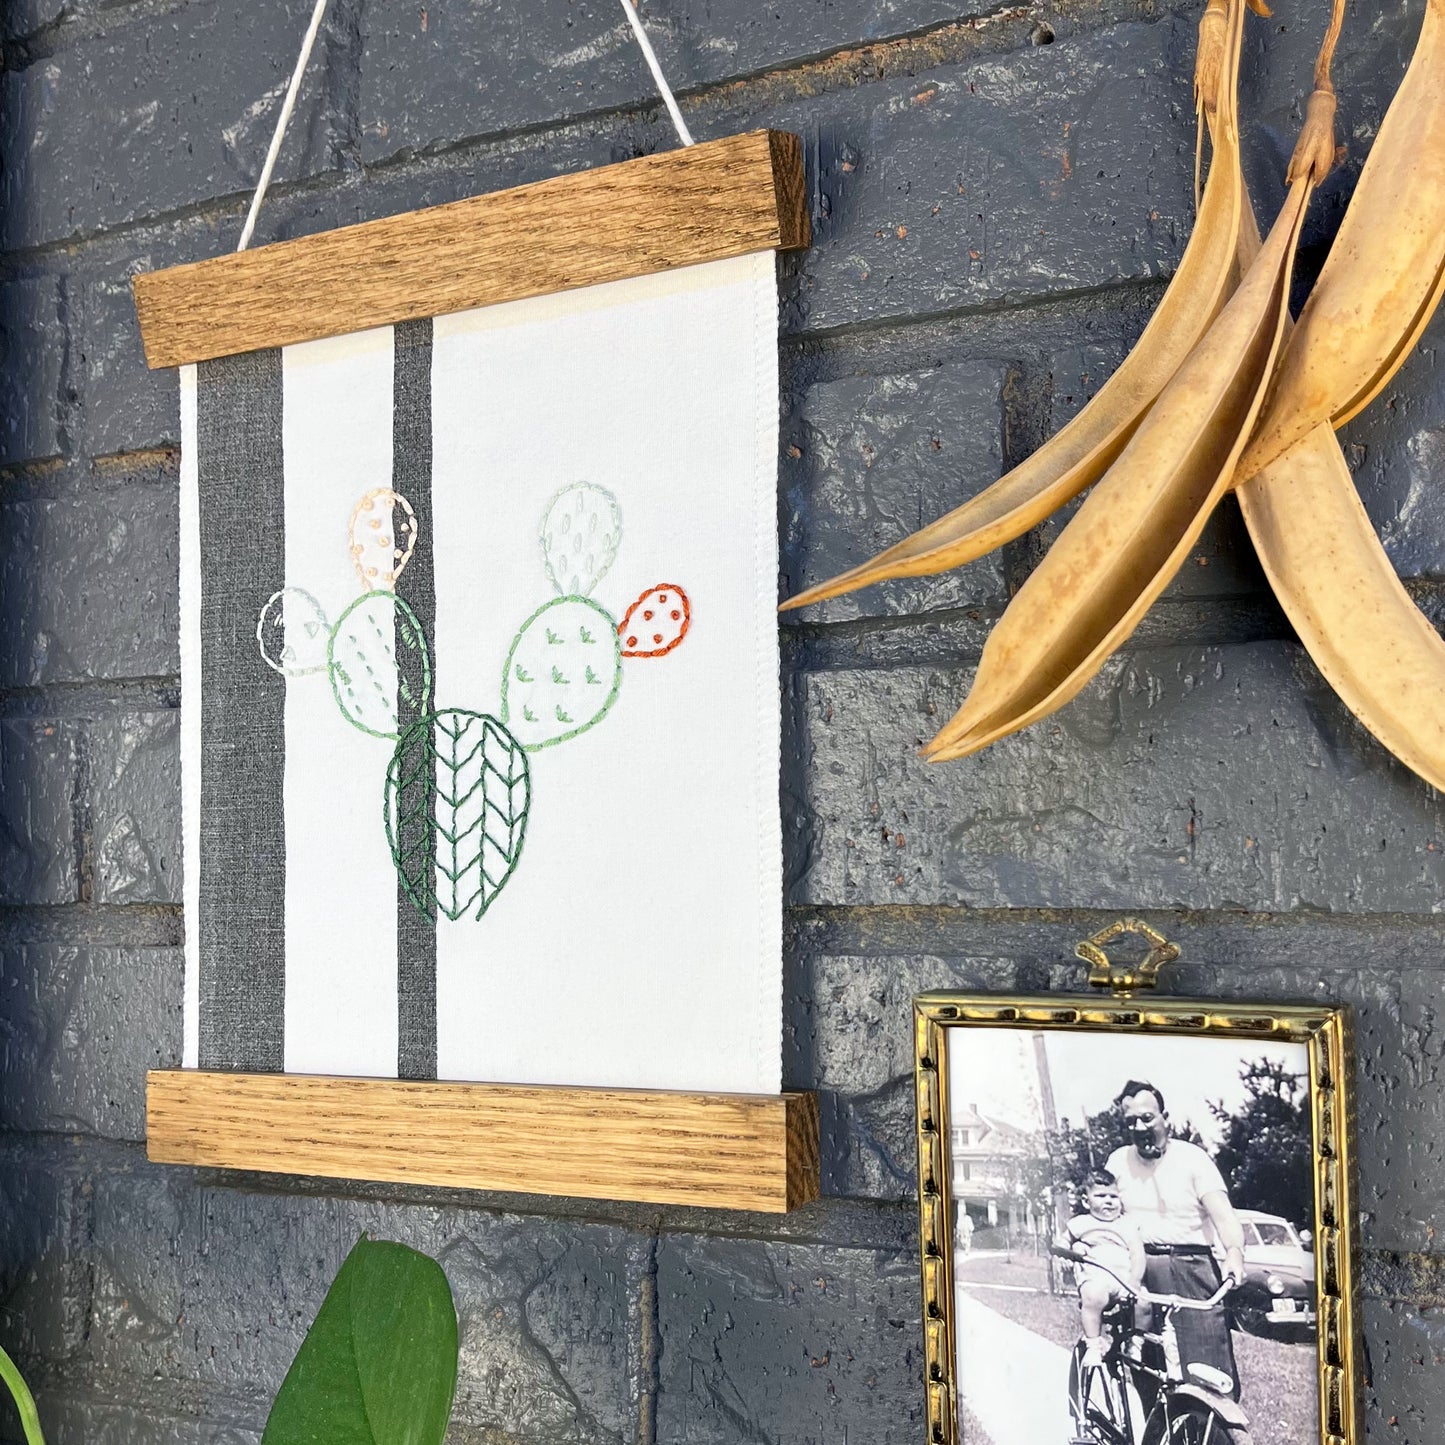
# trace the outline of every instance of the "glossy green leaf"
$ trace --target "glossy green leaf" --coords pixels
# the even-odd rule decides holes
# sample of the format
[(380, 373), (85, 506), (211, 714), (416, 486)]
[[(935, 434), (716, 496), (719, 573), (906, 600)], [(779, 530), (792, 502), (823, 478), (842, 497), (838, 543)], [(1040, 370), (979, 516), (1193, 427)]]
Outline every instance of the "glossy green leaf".
[(5, 1351), (0, 1348), (0, 1378), (8, 1389), (17, 1409), (27, 1445), (45, 1445), (35, 1400), (18, 1369)]
[(435, 1260), (399, 1244), (361, 1237), (343, 1263), (281, 1387), (262, 1436), (262, 1445), (442, 1445), (446, 1432), (457, 1382), (458, 1336), (455, 1308), (446, 1276)]

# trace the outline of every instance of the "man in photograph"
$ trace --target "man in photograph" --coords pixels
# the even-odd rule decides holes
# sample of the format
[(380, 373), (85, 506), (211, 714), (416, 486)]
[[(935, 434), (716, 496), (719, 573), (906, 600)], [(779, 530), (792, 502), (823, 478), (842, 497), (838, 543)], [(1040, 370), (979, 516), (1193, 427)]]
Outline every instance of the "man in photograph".
[[(1145, 1245), (1145, 1286), (1152, 1292), (1196, 1299), (1211, 1298), (1226, 1275), (1237, 1284), (1244, 1280), (1243, 1231), (1222, 1176), (1212, 1158), (1201, 1147), (1171, 1135), (1164, 1098), (1158, 1088), (1148, 1082), (1130, 1079), (1115, 1100), (1132, 1142), (1111, 1153), (1107, 1162), (1127, 1214), (1139, 1227)], [(1178, 1312), (1174, 1320), (1182, 1362), (1207, 1366), (1227, 1377), (1236, 1400), (1240, 1387), (1226, 1312), (1222, 1309)], [(1224, 1276), (1220, 1272), (1210, 1242), (1211, 1232), (1224, 1252)]]

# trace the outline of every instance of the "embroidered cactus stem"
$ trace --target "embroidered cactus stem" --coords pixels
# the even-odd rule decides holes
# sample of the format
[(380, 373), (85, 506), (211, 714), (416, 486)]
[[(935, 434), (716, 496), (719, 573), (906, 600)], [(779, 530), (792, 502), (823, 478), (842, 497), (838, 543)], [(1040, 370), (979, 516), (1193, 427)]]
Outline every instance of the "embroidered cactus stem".
[(386, 775), (385, 816), (388, 841), (400, 881), (411, 902), (429, 919), (440, 913), (453, 921), (469, 915), (481, 918), (507, 883), (521, 858), (530, 801), (530, 773), (525, 751), (504, 725), (488, 715), (450, 708), (421, 717), (399, 738)]
[(541, 521), (540, 538), (546, 572), (556, 591), (565, 596), (589, 596), (611, 566), (621, 542), (622, 520), (620, 505), (611, 491), (585, 480), (564, 486), (548, 502)]
[(420, 529), (414, 509), (406, 498), (391, 488), (383, 487), (367, 492), (359, 501), (349, 523), (350, 553), (363, 586), (369, 589), (392, 589), (414, 553)]
[(356, 727), (374, 736), (394, 739), (426, 710), (430, 702), (431, 672), (428, 646), (416, 615), (406, 603), (384, 589), (363, 594), (344, 611), (330, 634), (328, 661), (333, 693), (343, 714)]
[(502, 721), (511, 729), (523, 747), (530, 752), (568, 740), (594, 726), (611, 708), (621, 683), (620, 648), (616, 622), (599, 604), (582, 596), (568, 596), (550, 600), (523, 623), (509, 651), (502, 680)]
[(300, 677), (326, 671), (331, 625), (319, 602), (307, 590), (288, 586), (273, 594), (263, 607), (258, 618), (256, 633), (260, 653), (267, 665), (287, 677)]

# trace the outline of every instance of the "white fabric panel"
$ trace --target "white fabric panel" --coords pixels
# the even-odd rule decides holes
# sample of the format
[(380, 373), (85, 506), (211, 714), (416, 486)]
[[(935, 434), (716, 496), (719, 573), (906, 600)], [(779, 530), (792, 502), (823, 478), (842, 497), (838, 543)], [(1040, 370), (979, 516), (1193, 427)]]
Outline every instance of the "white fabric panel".
[[(287, 1072), (395, 1076), (397, 1063), (396, 878), (383, 826), (383, 785), (392, 743), (353, 727), (337, 706), (328, 675), (323, 672), (287, 679), (285, 716), (286, 928), (285, 1065)], [(390, 485), (392, 464), (393, 333), (390, 327), (283, 349), (283, 423), (287, 587), (303, 588), (317, 599), (331, 623), (365, 590), (348, 550), (350, 518), (363, 493)]]
[(190, 363), (179, 370), (181, 449), (179, 504), (179, 568), (181, 684), (182, 704), (180, 727), (182, 770), (183, 877), (182, 890), (185, 948), (185, 974), (183, 996), (183, 1067), (197, 1068), (199, 1045), (200, 786), (201, 774), (201, 691), (200, 538), (197, 448), (197, 367)]
[(434, 329), (433, 392), (436, 623), (434, 631), (435, 705), (498, 714), (504, 659), (520, 624), (556, 593), (544, 567), (538, 528), (549, 499), (562, 486), (584, 480), (611, 490), (622, 507), (622, 540), (614, 563), (591, 595), (616, 618), (652, 584), (681, 585), (692, 601), (691, 632), (667, 657), (625, 659), (617, 702), (592, 730), (531, 754), (532, 799), (524, 851), (515, 873), (482, 919), (438, 923), (438, 1064), (441, 1077), (777, 1093), (781, 1074), (781, 863), (776, 590), (777, 307), (774, 256), (762, 254), (437, 319)]

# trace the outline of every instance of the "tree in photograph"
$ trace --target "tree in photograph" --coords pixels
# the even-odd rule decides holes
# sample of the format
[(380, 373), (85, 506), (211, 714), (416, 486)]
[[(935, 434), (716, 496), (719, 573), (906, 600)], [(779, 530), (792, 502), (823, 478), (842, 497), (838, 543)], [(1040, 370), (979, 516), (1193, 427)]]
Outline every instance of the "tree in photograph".
[(1246, 1091), (1246, 1101), (1232, 1112), (1216, 1101), (1209, 1106), (1224, 1130), (1215, 1158), (1235, 1206), (1283, 1216), (1301, 1228), (1309, 1226), (1312, 1218), (1312, 1151), (1308, 1090), (1303, 1076), (1272, 1060), (1255, 1060), (1242, 1065), (1240, 1076)]

